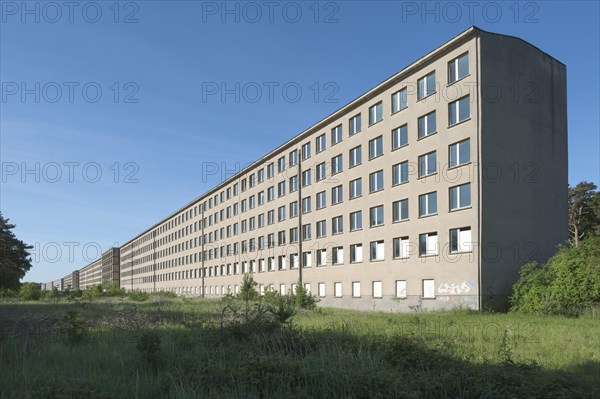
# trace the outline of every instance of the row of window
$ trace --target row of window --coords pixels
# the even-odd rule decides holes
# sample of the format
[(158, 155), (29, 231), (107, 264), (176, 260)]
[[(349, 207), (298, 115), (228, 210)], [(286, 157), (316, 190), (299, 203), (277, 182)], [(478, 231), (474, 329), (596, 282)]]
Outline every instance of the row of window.
[[(299, 267), (298, 253), (287, 254), (259, 259), (205, 267), (204, 272), (205, 277), (220, 276), (281, 270), (286, 270), (289, 262), (291, 270)], [(420, 257), (437, 256), (440, 252), (437, 231), (419, 234), (417, 242), (411, 242), (408, 236), (395, 237), (392, 241), (392, 259), (401, 260), (408, 260), (412, 254)], [(450, 229), (447, 250), (448, 254), (472, 253), (473, 245), (470, 226)], [(329, 248), (316, 249), (316, 266), (338, 265), (345, 264), (344, 247), (329, 243)], [(385, 240), (374, 240), (369, 243), (368, 258), (370, 262), (385, 261)], [(193, 276), (186, 271), (177, 271), (158, 274), (158, 281), (167, 281), (183, 279), (200, 278), (202, 269), (195, 269)], [(162, 262), (158, 264), (157, 270), (164, 270), (170, 267), (196, 263), (200, 261), (200, 253), (182, 257), (178, 262), (170, 261)], [(349, 246), (349, 264), (360, 263), (364, 262), (363, 243), (357, 243)], [(302, 255), (302, 263), (304, 267), (313, 267), (313, 251), (304, 251)], [(151, 273), (153, 268), (149, 267), (136, 270), (134, 274)], [(196, 271), (200, 271), (200, 274), (196, 275)]]
[[(211, 260), (228, 255), (248, 252), (287, 244), (287, 238), (291, 244), (299, 241), (299, 231), (297, 227), (289, 228), (288, 238), (285, 230), (251, 239), (220, 246), (205, 251), (205, 259)], [(202, 240), (206, 240), (210, 244), (222, 238), (239, 235), (238, 222), (226, 227), (175, 245), (156, 251), (156, 258), (152, 255), (147, 255), (134, 260), (134, 265), (142, 264), (194, 248), (202, 244)], [(455, 211), (471, 207), (471, 183), (449, 187), (449, 211)], [(327, 237), (328, 224), (333, 235), (344, 233), (345, 224), (343, 215), (333, 216), (330, 224), (325, 220), (316, 221), (315, 226), (317, 239)], [(437, 214), (438, 210), (437, 191), (418, 195), (418, 217), (426, 217)], [(392, 202), (391, 207), (392, 223), (401, 222), (409, 219), (409, 199), (405, 198)], [(369, 227), (378, 227), (384, 225), (385, 217), (385, 206), (381, 204), (369, 208), (368, 217)], [(241, 221), (242, 233), (265, 227), (265, 213)], [(361, 230), (363, 226), (363, 210), (357, 210), (348, 214), (350, 232)], [(302, 225), (303, 242), (312, 239), (312, 223)], [(316, 193), (316, 200), (317, 210), (326, 207), (326, 192)], [(333, 202), (341, 202), (343, 194), (340, 186), (332, 189)], [(302, 212), (307, 213), (311, 212), (311, 197), (305, 197), (302, 202)], [(280, 222), (286, 220), (286, 205), (278, 208), (277, 217)], [(298, 212), (297, 202), (289, 204), (290, 217), (296, 217)], [(273, 210), (267, 213), (267, 221), (270, 225), (275, 223), (275, 214)], [(175, 259), (158, 263), (172, 267), (180, 265)], [(149, 271), (138, 267), (140, 274)], [(354, 194), (358, 193), (359, 188), (354, 185)], [(192, 259), (186, 259), (183, 264), (188, 264)], [(256, 223), (258, 219), (258, 228)]]

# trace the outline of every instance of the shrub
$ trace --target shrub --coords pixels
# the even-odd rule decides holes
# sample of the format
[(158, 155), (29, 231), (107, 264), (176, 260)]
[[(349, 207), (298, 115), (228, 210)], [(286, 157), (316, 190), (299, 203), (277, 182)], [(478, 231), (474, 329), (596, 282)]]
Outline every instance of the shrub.
[(128, 298), (134, 301), (137, 301), (142, 302), (148, 300), (150, 296), (148, 293), (138, 290), (133, 290), (128, 293)]
[(41, 296), (41, 292), (39, 284), (33, 283), (24, 283), (21, 287), (19, 291), (19, 296), (21, 299), (30, 301), (35, 300), (35, 301), (39, 300)]
[(520, 278), (514, 286), (511, 298), (511, 309), (515, 311), (551, 313), (569, 315), (579, 315), (587, 310), (600, 304), (600, 238), (595, 236), (582, 241), (579, 246), (563, 247), (545, 264), (529, 263), (523, 266)]
[(315, 295), (311, 295), (310, 293), (302, 284), (298, 283), (295, 287), (294, 298), (296, 305), (301, 308), (310, 310), (314, 310), (319, 300)]
[(153, 295), (163, 298), (176, 298), (177, 296), (174, 292), (170, 291), (159, 291), (152, 294)]
[(102, 284), (102, 291), (104, 296), (115, 297), (122, 297), (126, 295), (125, 289), (124, 288), (120, 288), (118, 284), (114, 283), (105, 283), (107, 284)]
[(67, 340), (71, 345), (76, 345), (81, 343), (87, 339), (89, 335), (89, 330), (86, 325), (85, 321), (79, 314), (79, 313), (73, 310), (68, 311), (62, 321), (66, 324), (65, 329)]
[(98, 298), (103, 295), (102, 294), (102, 289), (101, 285), (93, 285), (86, 288), (86, 289), (82, 291), (82, 298), (87, 299), (94, 299)]
[(243, 275), (242, 285), (241, 283), (239, 292), (237, 296), (240, 299), (246, 301), (254, 301), (259, 298), (259, 294), (256, 288), (258, 284), (253, 280), (252, 274), (247, 273)]

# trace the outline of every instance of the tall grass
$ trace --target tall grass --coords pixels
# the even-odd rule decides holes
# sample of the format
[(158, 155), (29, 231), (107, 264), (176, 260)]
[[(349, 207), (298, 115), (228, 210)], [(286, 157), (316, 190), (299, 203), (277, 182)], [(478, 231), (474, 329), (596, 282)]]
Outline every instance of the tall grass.
[[(243, 336), (221, 327), (221, 304), (215, 300), (154, 298), (141, 303), (120, 298), (90, 302), (38, 304), (28, 303), (0, 305), (0, 320), (25, 321), (42, 316), (59, 322), (67, 312), (74, 311), (86, 321), (90, 333), (83, 342), (74, 344), (61, 332), (34, 334), (26, 338), (7, 333), (8, 326), (0, 336), (0, 398), (274, 398), (283, 397), (306, 398), (480, 398), (522, 397), (543, 398), (586, 398), (600, 395), (597, 382), (600, 360), (599, 319), (484, 313), (465, 311), (401, 314), (363, 313), (334, 309), (298, 312), (291, 322), (278, 329), (258, 330)], [(140, 350), (140, 343), (151, 330), (159, 339), (152, 342), (152, 360)]]

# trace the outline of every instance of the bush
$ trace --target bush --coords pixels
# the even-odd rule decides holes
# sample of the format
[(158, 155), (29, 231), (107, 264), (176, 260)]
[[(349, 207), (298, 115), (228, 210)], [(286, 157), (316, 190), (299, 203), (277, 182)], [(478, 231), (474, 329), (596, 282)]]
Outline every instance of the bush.
[(316, 296), (310, 294), (310, 293), (302, 284), (298, 283), (295, 287), (294, 298), (296, 305), (301, 308), (310, 310), (314, 310), (319, 300)]
[(81, 343), (87, 339), (89, 335), (89, 330), (85, 323), (85, 321), (79, 314), (79, 313), (73, 310), (69, 310), (66, 314), (63, 320), (66, 325), (65, 330), (68, 342), (72, 345), (76, 345)]
[(113, 297), (122, 297), (126, 295), (125, 289), (124, 288), (120, 288), (118, 284), (114, 283), (105, 283), (107, 284), (102, 284), (102, 291), (104, 296)]
[(133, 290), (128, 293), (128, 298), (134, 301), (137, 301), (142, 302), (148, 300), (150, 296), (147, 292), (145, 292), (138, 290)]
[(87, 299), (94, 299), (98, 298), (102, 296), (102, 289), (101, 285), (93, 285), (86, 288), (86, 289), (82, 291), (82, 298)]
[(39, 284), (33, 283), (24, 283), (21, 287), (19, 291), (19, 297), (24, 300), (31, 301), (35, 300), (35, 301), (39, 300), (41, 296), (41, 292)]
[(11, 289), (6, 288), (2, 288), (1, 290), (0, 288), (0, 299), (3, 298), (16, 298), (18, 295), (19, 294), (15, 291)]
[(248, 273), (243, 275), (242, 283), (237, 297), (242, 300), (247, 301), (253, 301), (258, 300), (259, 294), (256, 288), (258, 284), (254, 280), (251, 274)]
[(593, 236), (583, 241), (576, 247), (561, 247), (557, 253), (545, 264), (529, 263), (523, 266), (520, 278), (514, 286), (511, 298), (511, 309), (515, 311), (530, 312), (538, 312), (550, 314), (579, 315), (592, 308), (600, 305), (600, 237)]
[(162, 298), (176, 298), (177, 296), (174, 292), (170, 291), (159, 291), (152, 294), (153, 295)]

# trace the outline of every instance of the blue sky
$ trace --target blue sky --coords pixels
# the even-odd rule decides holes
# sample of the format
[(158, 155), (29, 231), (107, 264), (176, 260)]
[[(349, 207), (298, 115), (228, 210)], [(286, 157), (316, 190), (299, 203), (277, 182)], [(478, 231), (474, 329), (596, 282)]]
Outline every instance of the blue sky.
[(108, 247), (121, 244), (212, 187), (235, 170), (268, 152), (473, 24), (487, 31), (519, 36), (568, 65), (569, 184), (585, 180), (599, 183), (599, 83), (599, 2), (474, 2), (471, 9), (468, 2), (346, 2), (273, 2), (271, 8), (263, 2), (244, 2), (156, 1), (120, 2), (116, 8), (113, 1), (77, 2), (70, 8), (62, 3), (1, 1), (0, 76), (3, 85), (0, 106), (0, 153), (2, 164), (0, 210), (17, 225), (16, 235), (34, 246), (33, 266), (25, 281), (49, 281), (85, 265)]

